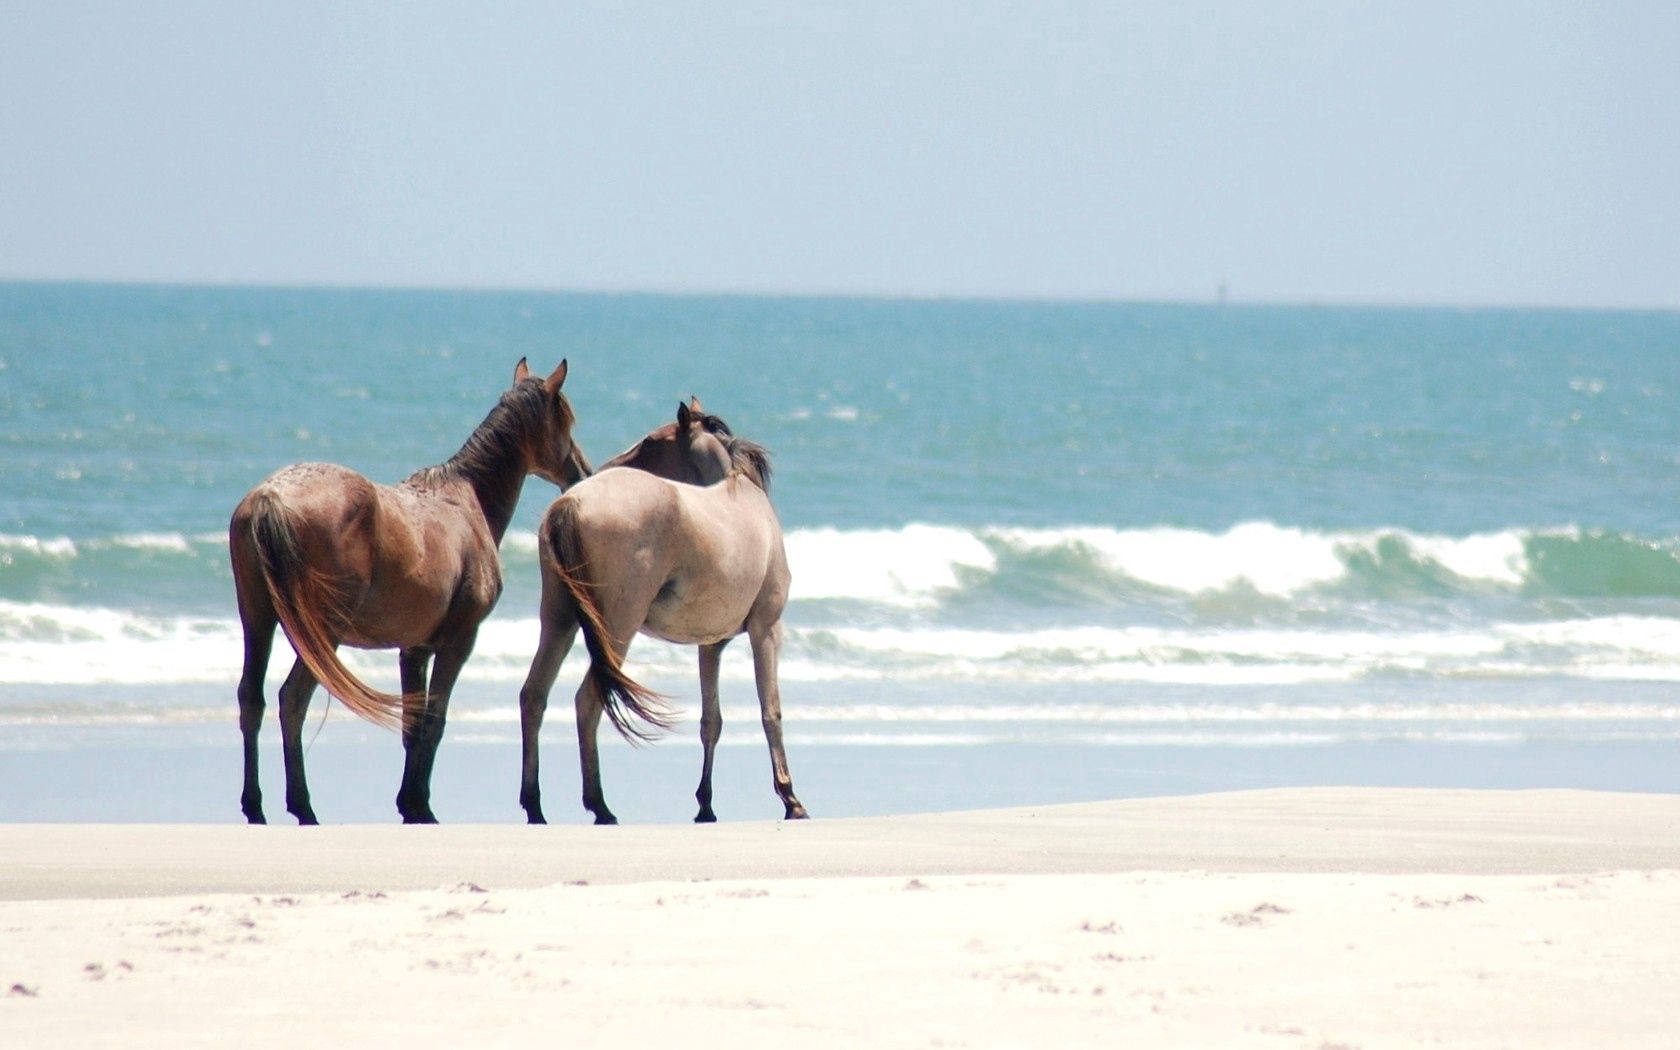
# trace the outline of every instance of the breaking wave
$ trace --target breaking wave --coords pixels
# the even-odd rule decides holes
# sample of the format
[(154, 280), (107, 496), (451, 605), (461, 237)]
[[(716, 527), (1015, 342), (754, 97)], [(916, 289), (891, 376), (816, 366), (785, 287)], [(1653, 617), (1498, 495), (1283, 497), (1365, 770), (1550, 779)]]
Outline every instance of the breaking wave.
[(1416, 533), (1397, 528), (1319, 532), (1256, 521), (1219, 532), (1174, 528), (1116, 529), (1102, 527), (1032, 528), (912, 525), (893, 530), (796, 530), (786, 537), (798, 600), (851, 600), (925, 607), (960, 595), (964, 590), (991, 591), (1044, 604), (1147, 599), (1150, 594), (1183, 595), (1248, 593), (1279, 600), (1314, 592), (1372, 599), (1493, 592), (1564, 597), (1680, 597), (1680, 542), (1576, 527), (1508, 530), (1457, 537)]
[[(1098, 526), (1047, 528), (915, 524), (881, 529), (801, 528), (786, 533), (795, 601), (865, 602), (903, 608), (924, 608), (969, 598), (1025, 602), (1043, 606), (1146, 602), (1158, 597), (1242, 594), (1281, 600), (1308, 594), (1378, 599), (1498, 593), (1579, 598), (1680, 597), (1680, 539), (1572, 527), (1520, 528), (1461, 536), (1426, 534), (1395, 528), (1324, 531), (1253, 521), (1220, 532), (1168, 527), (1118, 529)], [(18, 601), (52, 600), (75, 591), (122, 591), (139, 581), (183, 597), (192, 591), (225, 599), (225, 535), (207, 532), (135, 534), (93, 539), (0, 535), (0, 598)], [(514, 532), (504, 542), (503, 555), (512, 582), (534, 575), (536, 540), (530, 532)]]

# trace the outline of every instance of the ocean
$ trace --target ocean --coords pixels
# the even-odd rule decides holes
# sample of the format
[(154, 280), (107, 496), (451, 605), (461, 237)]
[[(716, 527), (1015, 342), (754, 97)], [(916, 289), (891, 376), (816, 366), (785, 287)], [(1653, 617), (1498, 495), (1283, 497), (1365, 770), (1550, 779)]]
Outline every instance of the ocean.
[[(242, 652), (226, 552), (226, 521), (239, 496), (282, 464), (327, 459), (390, 482), (450, 456), (494, 403), (523, 355), (541, 372), (568, 357), (579, 444), (599, 463), (668, 419), (689, 394), (770, 451), (794, 580), (781, 673), (790, 764), (798, 792), (816, 818), (1300, 784), (1680, 789), (1680, 313), (944, 301), (486, 292), (153, 287), (0, 283), (0, 820), (239, 820), (239, 744), (234, 696)], [(537, 640), (534, 525), (557, 489), (532, 478), (503, 549), (506, 589), (456, 690), (433, 793), (441, 820), (519, 821), (517, 692)], [(670, 738), (645, 749), (603, 739), (606, 797), (624, 821), (687, 821), (699, 765), (695, 652), (642, 637), (627, 667), (686, 712)], [(401, 745), (318, 694), (306, 734), (315, 806), (324, 821), (394, 820)], [(716, 809), (723, 820), (778, 816), (743, 642), (726, 652)], [(582, 821), (569, 698), (588, 658), (579, 645), (557, 683), (542, 743), (549, 819)], [(262, 758), (270, 819), (284, 820), (273, 693), (290, 660), (282, 642), (273, 662)], [(351, 665), (378, 686), (396, 688), (394, 652), (352, 653)]]

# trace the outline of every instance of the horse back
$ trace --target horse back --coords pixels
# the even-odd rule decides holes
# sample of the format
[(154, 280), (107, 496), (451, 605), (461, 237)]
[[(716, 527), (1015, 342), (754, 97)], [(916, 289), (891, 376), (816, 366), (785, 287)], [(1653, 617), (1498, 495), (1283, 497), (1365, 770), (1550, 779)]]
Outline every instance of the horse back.
[(467, 616), (483, 617), (499, 596), (501, 583), (494, 543), (480, 520), (447, 496), (375, 483), (353, 470), (332, 464), (306, 463), (281, 469), (250, 492), (235, 513), (234, 532), (259, 497), (284, 510), (306, 563), (335, 581), (344, 594), (350, 614), (344, 637), (346, 644), (377, 648), (428, 644), (450, 621)]
[(777, 619), (785, 602), (788, 577), (779, 521), (762, 490), (739, 477), (703, 487), (674, 482), (635, 470), (608, 470), (569, 490), (551, 509), (542, 533), (545, 544), (552, 525), (562, 522), (573, 531), (581, 554), (592, 567), (595, 587), (607, 606), (641, 609), (642, 630), (667, 640), (687, 644), (714, 642), (738, 634), (750, 618)]

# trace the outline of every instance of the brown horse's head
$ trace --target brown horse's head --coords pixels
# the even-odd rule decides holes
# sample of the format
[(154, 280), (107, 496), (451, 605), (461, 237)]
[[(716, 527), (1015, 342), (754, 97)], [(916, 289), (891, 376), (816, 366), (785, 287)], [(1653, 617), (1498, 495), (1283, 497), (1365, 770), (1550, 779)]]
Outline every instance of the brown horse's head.
[(513, 386), (503, 398), (503, 403), (521, 410), (515, 414), (527, 423), (525, 439), (529, 457), (529, 471), (563, 488), (568, 487), (589, 476), (592, 470), (586, 456), (573, 440), (575, 414), (561, 388), (568, 372), (568, 363), (564, 359), (547, 378), (537, 378), (530, 371), (523, 357), (515, 368)]
[(725, 478), (735, 466), (730, 447), (733, 438), (730, 429), (721, 418), (705, 413), (698, 399), (691, 397), (689, 403), (679, 403), (675, 422), (666, 424), (652, 431), (631, 448), (604, 464), (602, 468), (622, 466), (643, 470), (670, 480), (699, 485), (710, 485)]

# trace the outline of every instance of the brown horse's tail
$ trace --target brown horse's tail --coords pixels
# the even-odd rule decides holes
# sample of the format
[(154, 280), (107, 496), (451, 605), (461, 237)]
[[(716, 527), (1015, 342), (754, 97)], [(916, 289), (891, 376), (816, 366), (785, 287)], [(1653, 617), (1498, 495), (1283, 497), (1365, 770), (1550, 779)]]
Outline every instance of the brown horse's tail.
[[(576, 511), (573, 503), (563, 498), (552, 507), (545, 519), (542, 541), (550, 557), (544, 558), (545, 568), (553, 570), (568, 592), (578, 613), (579, 626), (592, 662), (588, 674), (593, 677), (603, 697), (604, 712), (621, 735), (632, 742), (655, 740), (659, 733), (671, 729), (676, 717), (664, 704), (662, 695), (637, 683), (623, 671), (622, 656), (613, 643), (594, 597), (594, 584), (588, 577), (575, 523)], [(649, 725), (652, 730), (630, 720), (627, 710)]]
[(300, 552), (297, 537), (285, 508), (270, 494), (260, 493), (253, 501), (250, 529), (265, 582), (276, 613), (300, 659), (326, 689), (356, 714), (383, 727), (400, 727), (404, 718), (403, 696), (376, 691), (358, 679), (340, 660), (329, 624), (348, 622), (341, 590), (328, 575), (306, 563)]

